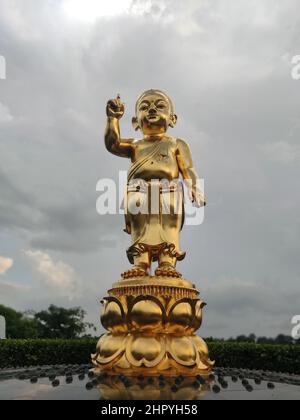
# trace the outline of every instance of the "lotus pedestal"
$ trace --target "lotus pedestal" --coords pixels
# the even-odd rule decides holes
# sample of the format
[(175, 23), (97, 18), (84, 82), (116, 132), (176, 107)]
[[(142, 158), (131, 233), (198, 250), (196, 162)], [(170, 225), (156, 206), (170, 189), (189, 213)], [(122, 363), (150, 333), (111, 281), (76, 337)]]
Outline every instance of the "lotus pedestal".
[(208, 348), (204, 340), (194, 334), (202, 325), (202, 311), (205, 305), (201, 300), (198, 292), (193, 284), (185, 280), (161, 277), (150, 277), (119, 282), (108, 292), (109, 296), (103, 300), (104, 307), (101, 319), (102, 324), (108, 333), (102, 336), (98, 342), (96, 354), (91, 356), (96, 373), (123, 374), (129, 376), (137, 376), (142, 374), (146, 376), (174, 376), (178, 375), (193, 376), (198, 374), (207, 375), (211, 373), (214, 364), (209, 358)]

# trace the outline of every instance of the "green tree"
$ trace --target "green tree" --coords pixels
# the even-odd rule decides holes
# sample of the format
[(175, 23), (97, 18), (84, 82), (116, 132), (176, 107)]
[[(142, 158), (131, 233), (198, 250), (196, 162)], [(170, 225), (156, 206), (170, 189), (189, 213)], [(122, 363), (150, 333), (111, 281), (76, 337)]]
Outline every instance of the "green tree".
[(7, 307), (3, 305), (0, 305), (0, 314), (5, 318), (6, 322), (6, 337), (13, 339), (22, 339), (37, 338), (38, 336), (37, 322), (35, 320), (28, 317), (22, 313), (18, 312), (11, 308)]
[(261, 345), (271, 344), (275, 344), (275, 340), (273, 338), (263, 337), (259, 337), (257, 340), (257, 344), (263, 344)]
[(79, 307), (68, 309), (57, 307), (55, 305), (51, 305), (47, 311), (43, 311), (36, 313), (34, 317), (38, 327), (38, 334), (39, 338), (59, 339), (57, 338), (70, 339), (77, 338), (86, 333), (87, 328), (92, 328), (96, 330), (93, 324), (83, 322), (86, 314), (83, 309)]
[(242, 335), (237, 337), (236, 340), (237, 342), (244, 343), (256, 343), (256, 338), (255, 334), (251, 334), (248, 336)]
[(236, 338), (236, 342), (242, 343), (246, 343), (248, 341), (248, 337), (244, 335), (241, 335)]
[(249, 343), (256, 343), (257, 337), (256, 339), (256, 335), (252, 333), (252, 334), (249, 335), (248, 340)]
[(281, 334), (280, 335), (279, 334), (275, 340), (275, 344), (288, 344), (290, 345), (294, 343), (294, 341), (292, 337), (290, 336), (288, 336)]

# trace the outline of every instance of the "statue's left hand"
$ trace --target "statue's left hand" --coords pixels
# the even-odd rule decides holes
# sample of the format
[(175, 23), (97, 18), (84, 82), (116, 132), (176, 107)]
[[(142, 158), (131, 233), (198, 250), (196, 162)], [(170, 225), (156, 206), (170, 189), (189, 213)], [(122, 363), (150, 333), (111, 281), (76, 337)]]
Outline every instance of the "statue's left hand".
[(196, 207), (200, 208), (206, 206), (206, 200), (202, 193), (198, 191), (194, 190), (193, 189), (190, 193), (190, 197), (192, 202), (193, 202)]

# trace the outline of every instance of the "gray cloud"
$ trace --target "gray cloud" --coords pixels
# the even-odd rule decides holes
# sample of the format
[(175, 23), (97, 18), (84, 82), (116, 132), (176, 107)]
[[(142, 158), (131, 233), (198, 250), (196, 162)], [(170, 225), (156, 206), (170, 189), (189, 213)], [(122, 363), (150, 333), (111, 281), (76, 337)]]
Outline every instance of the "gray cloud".
[[(187, 259), (180, 267), (186, 276), (198, 284), (208, 305), (204, 335), (233, 335), (250, 332), (272, 335), (283, 331), (289, 333), (289, 320), (297, 310), (300, 270), (298, 253), (300, 225), (299, 210), (299, 95), (300, 83), (291, 79), (291, 57), (299, 53), (300, 17), (298, 0), (262, 0), (253, 1), (205, 0), (133, 1), (133, 13), (99, 19), (89, 24), (67, 19), (56, 1), (21, 1), (2, 0), (0, 6), (0, 52), (7, 60), (7, 81), (0, 80), (0, 227), (13, 241), (21, 240), (25, 249), (45, 252), (73, 267), (84, 284), (80, 301), (93, 319), (98, 310), (97, 300), (126, 267), (125, 250), (130, 239), (123, 234), (123, 217), (99, 217), (96, 212), (96, 183), (100, 177), (117, 177), (117, 171), (127, 169), (130, 162), (108, 155), (103, 144), (106, 100), (120, 92), (126, 104), (126, 115), (121, 125), (124, 136), (133, 136), (130, 120), (138, 93), (150, 87), (165, 89), (174, 100), (180, 121), (172, 133), (189, 141), (198, 170), (204, 178), (209, 202), (205, 222), (201, 227), (184, 229), (183, 248), (188, 250)], [(50, 303), (39, 288), (40, 304), (25, 294), (15, 305), (25, 308)], [(13, 305), (14, 300), (5, 293), (0, 299)], [(14, 264), (22, 271), (22, 260)]]

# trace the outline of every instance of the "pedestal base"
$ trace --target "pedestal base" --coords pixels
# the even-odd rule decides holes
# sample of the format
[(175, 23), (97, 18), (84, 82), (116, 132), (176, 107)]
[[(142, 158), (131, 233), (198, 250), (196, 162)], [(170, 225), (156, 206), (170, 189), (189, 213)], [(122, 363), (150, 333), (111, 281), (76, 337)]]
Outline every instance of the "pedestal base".
[(121, 373), (132, 376), (145, 375), (159, 375), (172, 376), (179, 375), (192, 376), (199, 374), (205, 375), (210, 373), (214, 365), (210, 360), (207, 346), (203, 340), (194, 334), (202, 325), (202, 310), (205, 305), (199, 298), (199, 293), (193, 284), (188, 281), (161, 277), (151, 277), (119, 282), (109, 292), (109, 297), (104, 299), (104, 309), (101, 319), (103, 326), (110, 332), (101, 337), (98, 343), (96, 354), (91, 357), (96, 371), (117, 374)]

